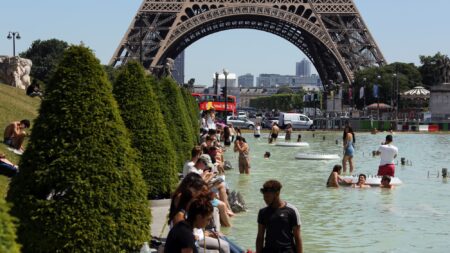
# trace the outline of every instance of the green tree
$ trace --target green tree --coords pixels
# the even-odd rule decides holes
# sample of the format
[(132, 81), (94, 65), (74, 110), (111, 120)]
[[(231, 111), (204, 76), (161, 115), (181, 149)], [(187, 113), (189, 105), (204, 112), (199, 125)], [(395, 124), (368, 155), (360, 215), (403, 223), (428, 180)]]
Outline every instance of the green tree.
[(31, 47), (24, 52), (20, 53), (20, 57), (31, 59), (33, 64), (31, 71), (31, 76), (44, 82), (44, 83), (48, 82), (51, 73), (55, 68), (60, 60), (63, 54), (65, 49), (69, 46), (67, 42), (56, 39), (52, 39), (48, 40), (43, 40), (45, 41), (37, 40), (33, 41)]
[(282, 86), (277, 90), (277, 94), (293, 94), (294, 92), (288, 85), (284, 85)]
[[(421, 84), (422, 77), (417, 67), (410, 63), (404, 63), (396, 62), (385, 66), (369, 68), (356, 72), (355, 79), (355, 84), (356, 92), (355, 96), (359, 97), (359, 88), (365, 85), (366, 87), (365, 93), (366, 97), (366, 105), (377, 102), (377, 99), (373, 97), (373, 84), (379, 84), (379, 101), (388, 104), (390, 103), (391, 98), (395, 100), (394, 88), (398, 81), (399, 91), (402, 92), (408, 90), (416, 86)], [(357, 101), (358, 107), (362, 107), (363, 102), (358, 99)]]
[(192, 128), (190, 123), (188, 114), (180, 89), (174, 80), (170, 78), (164, 78), (156, 82), (152, 82), (154, 90), (157, 93), (162, 113), (169, 131), (170, 137), (174, 146), (177, 158), (177, 166), (179, 171), (181, 171), (183, 165), (186, 160), (190, 159), (190, 152), (193, 146), (193, 137)]
[(443, 62), (450, 62), (450, 61), (449, 57), (438, 52), (433, 56), (419, 56), (422, 66), (419, 67), (419, 70), (422, 76), (422, 83), (424, 84), (425, 88), (429, 88), (432, 86), (441, 84), (440, 83), (440, 79), (441, 73), (440, 66), (439, 64)]
[(199, 122), (200, 114), (198, 104), (194, 98), (191, 94), (188, 89), (184, 88), (181, 89), (181, 90), (184, 102), (187, 109), (189, 118), (189, 122), (191, 123), (193, 136), (193, 143), (195, 146), (198, 142), (198, 139), (200, 127)]
[(0, 252), (16, 253), (20, 253), (20, 246), (16, 242), (16, 228), (14, 224), (14, 220), (9, 214), (9, 208), (3, 197), (0, 197)]
[(108, 65), (102, 65), (102, 66), (106, 73), (109, 81), (112, 83), (114, 83), (116, 78), (118, 74), (118, 69), (112, 66)]
[(126, 126), (130, 131), (132, 144), (139, 152), (139, 160), (141, 164), (142, 175), (147, 184), (149, 197), (152, 198), (169, 197), (178, 180), (175, 151), (171, 142), (167, 128), (158, 103), (157, 98), (151, 87), (150, 79), (146, 77), (143, 67), (137, 62), (130, 62), (120, 69), (113, 87), (113, 93), (119, 105), (121, 114)]
[(138, 250), (142, 243), (149, 240), (150, 215), (148, 205), (146, 187), (136, 160), (136, 155), (131, 146), (127, 130), (121, 118), (117, 104), (112, 95), (112, 88), (99, 62), (88, 48), (78, 46), (74, 46), (66, 50), (62, 60), (48, 84), (46, 96), (42, 103), (26, 150), (20, 162), (21, 173), (14, 177), (11, 183), (7, 199), (13, 203), (11, 213), (19, 219), (18, 236), (24, 252), (128, 252)]
[(290, 111), (296, 109), (302, 109), (304, 105), (303, 104), (303, 96), (296, 94), (279, 94), (266, 97), (262, 97), (250, 100), (250, 106), (258, 109), (271, 110), (273, 109), (283, 111)]

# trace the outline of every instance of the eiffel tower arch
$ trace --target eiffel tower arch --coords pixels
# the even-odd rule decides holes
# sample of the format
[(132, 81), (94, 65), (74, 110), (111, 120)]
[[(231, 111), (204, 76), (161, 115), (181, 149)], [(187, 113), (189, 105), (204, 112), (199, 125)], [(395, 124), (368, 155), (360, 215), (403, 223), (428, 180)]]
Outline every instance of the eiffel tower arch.
[[(364, 22), (353, 0), (144, 0), (110, 61), (110, 65), (115, 66), (122, 64), (132, 59), (142, 62), (145, 67), (149, 69), (162, 66), (167, 58), (173, 59), (191, 44), (204, 37), (217, 32), (232, 29), (254, 29), (271, 33), (286, 39), (302, 51), (310, 60), (317, 70), (321, 79), (327, 84), (329, 79), (335, 82), (351, 82), (354, 77), (354, 72), (360, 69), (373, 66), (380, 66), (385, 64), (385, 59)], [(277, 50), (275, 47), (266, 50)]]

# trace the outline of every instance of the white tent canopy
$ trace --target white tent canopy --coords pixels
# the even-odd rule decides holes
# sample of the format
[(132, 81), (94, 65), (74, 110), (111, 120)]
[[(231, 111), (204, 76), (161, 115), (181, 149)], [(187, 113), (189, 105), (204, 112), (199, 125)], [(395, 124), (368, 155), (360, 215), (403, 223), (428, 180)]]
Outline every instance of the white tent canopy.
[(417, 86), (412, 89), (402, 93), (401, 96), (405, 98), (410, 98), (415, 99), (413, 98), (429, 99), (430, 97), (430, 91), (421, 86)]

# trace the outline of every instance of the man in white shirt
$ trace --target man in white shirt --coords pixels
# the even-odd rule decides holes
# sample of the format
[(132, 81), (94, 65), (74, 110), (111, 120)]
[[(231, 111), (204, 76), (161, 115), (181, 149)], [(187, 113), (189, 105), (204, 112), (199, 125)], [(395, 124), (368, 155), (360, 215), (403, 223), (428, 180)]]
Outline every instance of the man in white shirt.
[(398, 148), (392, 144), (393, 140), (393, 139), (392, 135), (388, 135), (387, 134), (385, 143), (379, 147), (378, 151), (375, 153), (380, 156), (380, 165), (378, 171), (378, 176), (382, 176), (387, 175), (394, 177), (395, 171), (394, 159), (397, 157), (398, 153)]
[(202, 174), (200, 173), (202, 172), (198, 173), (198, 169), (195, 168), (195, 165), (197, 161), (202, 153), (202, 148), (199, 146), (195, 146), (191, 151), (191, 160), (186, 162), (183, 167), (183, 177), (184, 177), (191, 172), (195, 172), (198, 174)]

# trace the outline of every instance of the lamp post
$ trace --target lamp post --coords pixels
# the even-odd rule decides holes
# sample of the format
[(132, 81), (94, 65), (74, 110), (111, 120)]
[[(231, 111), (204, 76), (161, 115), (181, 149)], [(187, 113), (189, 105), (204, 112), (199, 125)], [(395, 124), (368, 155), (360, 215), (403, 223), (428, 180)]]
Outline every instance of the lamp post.
[(229, 73), (228, 70), (224, 69), (223, 68), (224, 80), (224, 91), (225, 107), (225, 125), (227, 125), (227, 121), (228, 111), (227, 112), (228, 106), (227, 89), (227, 77)]
[(377, 119), (380, 120), (380, 112), (379, 97), (379, 95), (380, 91), (379, 93), (380, 86), (379, 88), (380, 84), (381, 77), (379, 74), (377, 77), (378, 82), (377, 87), (378, 85), (377, 96)]
[(365, 76), (363, 79), (363, 112), (365, 112), (366, 102), (366, 83), (367, 79)]
[(333, 82), (333, 80), (329, 80), (330, 90), (331, 90), (330, 92), (332, 96), (331, 96), (333, 100), (333, 114), (335, 111), (335, 88)]
[(219, 72), (215, 72), (215, 81), (214, 94), (217, 95), (218, 95), (218, 84)]
[(339, 85), (338, 91), (341, 102), (341, 113), (343, 113), (344, 109), (344, 100), (343, 96), (344, 92), (343, 93), (344, 88), (344, 84), (345, 86), (344, 82), (341, 82), (340, 87)]
[(11, 30), (8, 34), (7, 39), (12, 39), (13, 41), (13, 57), (17, 56), (15, 54), (15, 40), (18, 39), (18, 40), (21, 39), (19, 32), (11, 32)]
[(398, 78), (397, 73), (394, 73), (393, 76), (395, 80), (394, 96), (395, 108), (394, 106), (395, 114), (395, 118), (397, 121), (398, 117), (398, 113), (399, 99), (399, 91)]

